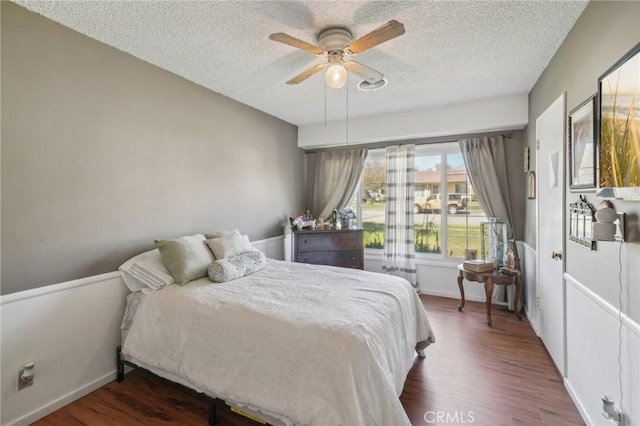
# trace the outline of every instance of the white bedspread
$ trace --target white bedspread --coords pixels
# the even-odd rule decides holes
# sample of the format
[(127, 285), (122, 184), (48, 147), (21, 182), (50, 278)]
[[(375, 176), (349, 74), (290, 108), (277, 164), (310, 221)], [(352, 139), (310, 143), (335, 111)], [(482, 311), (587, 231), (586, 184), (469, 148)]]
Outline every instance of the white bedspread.
[(239, 402), (300, 425), (410, 425), (399, 398), (406, 376), (412, 365), (417, 342), (420, 349), (435, 340), (421, 302), (408, 282), (393, 276), (348, 269), (275, 261), (270, 261), (264, 269), (252, 275), (221, 284), (201, 279), (183, 286), (173, 285), (144, 296), (123, 347), (125, 356), (182, 378), (210, 395)]

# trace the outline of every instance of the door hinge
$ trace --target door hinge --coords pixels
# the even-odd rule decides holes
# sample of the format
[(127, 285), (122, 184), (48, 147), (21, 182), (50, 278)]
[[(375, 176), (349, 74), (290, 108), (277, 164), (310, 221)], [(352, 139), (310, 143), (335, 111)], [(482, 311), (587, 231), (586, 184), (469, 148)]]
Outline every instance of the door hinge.
[(539, 150), (540, 148), (540, 140), (536, 140), (536, 150)]
[(536, 297), (536, 308), (540, 308), (540, 297)]

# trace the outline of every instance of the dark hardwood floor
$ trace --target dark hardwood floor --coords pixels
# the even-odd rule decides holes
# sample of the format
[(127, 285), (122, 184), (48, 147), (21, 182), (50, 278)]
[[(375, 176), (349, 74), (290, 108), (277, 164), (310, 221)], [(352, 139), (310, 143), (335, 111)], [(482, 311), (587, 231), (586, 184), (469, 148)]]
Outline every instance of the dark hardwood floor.
[[(493, 310), (493, 326), (487, 326), (484, 303), (467, 302), (463, 312), (457, 310), (458, 300), (422, 295), (422, 299), (436, 334), (437, 342), (427, 349), (427, 359), (416, 359), (407, 379), (400, 399), (413, 425), (480, 425), (485, 426), (518, 425), (584, 425), (583, 421), (571, 400), (548, 354), (526, 319), (520, 321), (511, 313), (498, 307)], [(70, 404), (40, 420), (36, 425), (207, 425), (207, 403), (163, 380), (134, 370), (122, 383), (113, 382)], [(223, 411), (219, 415), (218, 425), (235, 426), (255, 424), (236, 415)]]

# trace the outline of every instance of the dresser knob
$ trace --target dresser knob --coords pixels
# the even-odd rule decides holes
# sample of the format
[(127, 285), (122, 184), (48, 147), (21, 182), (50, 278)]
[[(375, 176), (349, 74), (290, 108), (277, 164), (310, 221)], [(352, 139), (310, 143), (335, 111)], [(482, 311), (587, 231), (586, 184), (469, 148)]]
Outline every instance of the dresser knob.
[(355, 240), (353, 237), (351, 240), (352, 243), (356, 241)]
[(305, 238), (304, 243), (307, 244), (307, 240)]
[(352, 255), (351, 260), (356, 260), (356, 258), (357, 257), (353, 256)]

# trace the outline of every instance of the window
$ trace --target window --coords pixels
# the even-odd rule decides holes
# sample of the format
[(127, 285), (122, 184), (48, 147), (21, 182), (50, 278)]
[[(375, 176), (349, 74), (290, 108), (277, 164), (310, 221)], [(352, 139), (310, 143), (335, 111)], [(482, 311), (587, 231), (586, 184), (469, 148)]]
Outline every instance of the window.
[(466, 249), (475, 249), (480, 254), (481, 245), (480, 222), (485, 221), (486, 217), (480, 208), (467, 176), (463, 158), (456, 144), (455, 150), (446, 154), (447, 171), (445, 180), (448, 191), (448, 198), (445, 215), (447, 235), (447, 256), (452, 257), (464, 257)]
[(441, 239), (442, 235), (441, 230), (440, 215), (435, 213), (439, 212), (440, 186), (442, 179), (441, 167), (442, 159), (440, 154), (425, 154), (417, 147), (415, 164), (416, 168), (414, 189), (415, 187), (414, 200), (415, 204), (414, 213), (414, 234), (416, 253), (431, 253), (440, 254), (442, 249)]
[(357, 211), (360, 225), (363, 229), (363, 235), (365, 248), (377, 249), (382, 249), (384, 244), (385, 236), (385, 205), (386, 183), (386, 162), (384, 150), (371, 150), (368, 155), (362, 175), (360, 184)]
[[(480, 222), (485, 221), (486, 217), (480, 208), (467, 175), (462, 156), (456, 142), (446, 144), (429, 144), (416, 147), (415, 203), (414, 214), (415, 245), (417, 254), (421, 253), (449, 257), (461, 258), (465, 256), (465, 249), (474, 249), (480, 254), (481, 243), (480, 232)], [(386, 177), (385, 156), (384, 149), (370, 151), (361, 179), (359, 200), (355, 200), (352, 209), (358, 210), (359, 224), (364, 229), (365, 249), (382, 249), (384, 244), (385, 202), (384, 198)]]

